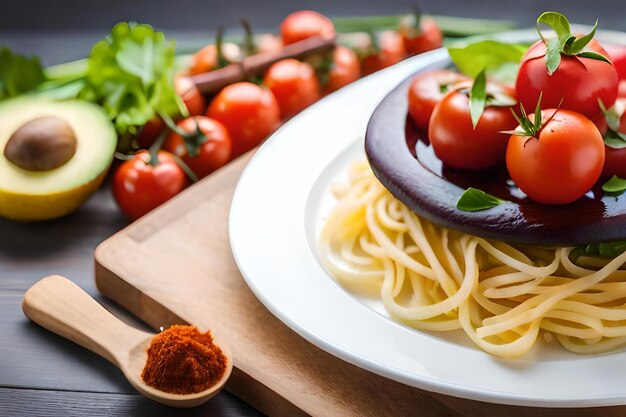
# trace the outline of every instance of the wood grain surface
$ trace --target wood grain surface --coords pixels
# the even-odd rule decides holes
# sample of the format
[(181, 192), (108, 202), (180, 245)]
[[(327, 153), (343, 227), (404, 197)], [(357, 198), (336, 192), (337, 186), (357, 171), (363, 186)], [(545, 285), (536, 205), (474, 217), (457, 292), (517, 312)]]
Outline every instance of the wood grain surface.
[(542, 416), (582, 416), (594, 411), (610, 416), (626, 413), (626, 407), (610, 407), (599, 409), (541, 409), (490, 404), (434, 394), (397, 383), (346, 363), (325, 352), (303, 339), (277, 319), (255, 298), (238, 271), (231, 254), (227, 229), (228, 211), (236, 182), (250, 155), (247, 154), (206, 180), (196, 184), (181, 195), (120, 232), (100, 245), (96, 252), (96, 282), (101, 292), (126, 308), (156, 329), (176, 323), (190, 323), (216, 332), (232, 347), (236, 369), (226, 389), (268, 415), (276, 416), (305, 414), (325, 416), (499, 416), (531, 416), (540, 412)]
[(7, 388), (0, 388), (0, 415), (8, 417), (32, 417), (39, 416), (62, 417), (100, 417), (123, 416), (158, 417), (181, 416), (224, 416), (257, 417), (259, 413), (226, 393), (221, 393), (204, 406), (196, 409), (175, 409), (164, 406), (148, 399), (137, 393), (118, 393), (72, 392), (57, 390), (42, 390)]
[(115, 205), (107, 182), (83, 207), (73, 214), (57, 220), (34, 224), (22, 224), (0, 219), (0, 367), (0, 416), (91, 416), (150, 415), (221, 416), (249, 417), (262, 415), (224, 390), (208, 403), (196, 409), (179, 411), (157, 404), (136, 393), (117, 368), (101, 357), (42, 328), (25, 317), (20, 307), (25, 291), (43, 277), (52, 273), (62, 274), (76, 283), (110, 311), (131, 325), (144, 330), (150, 330), (146, 325), (100, 294), (96, 289), (93, 274), (93, 254), (97, 244), (128, 224)]

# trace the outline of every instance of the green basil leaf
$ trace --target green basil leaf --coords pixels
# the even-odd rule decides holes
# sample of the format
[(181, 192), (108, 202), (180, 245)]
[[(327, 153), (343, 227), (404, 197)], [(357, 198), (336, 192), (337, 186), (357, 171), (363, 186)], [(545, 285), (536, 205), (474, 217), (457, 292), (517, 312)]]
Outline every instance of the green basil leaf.
[(464, 211), (468, 211), (472, 212), (476, 211), (480, 211), (492, 208), (500, 204), (505, 202), (505, 200), (500, 199), (484, 192), (484, 191), (470, 187), (461, 195), (456, 204), (457, 209)]
[(610, 130), (605, 137), (604, 140), (605, 145), (611, 148), (616, 149), (621, 149), (626, 148), (626, 135), (621, 133)]
[(520, 63), (518, 62), (505, 62), (501, 64), (487, 69), (487, 73), (490, 79), (502, 84), (507, 85), (514, 86), (519, 71)]
[(8, 48), (0, 48), (0, 101), (12, 97), (31, 91), (45, 80), (45, 78), (39, 58), (35, 57), (28, 57), (15, 54)]
[(626, 179), (622, 179), (614, 175), (611, 179), (602, 185), (603, 191), (613, 194), (622, 193), (626, 190)]
[(579, 38), (573, 41), (569, 47), (564, 52), (569, 55), (574, 55), (582, 51), (593, 38), (596, 32), (598, 24), (598, 20), (596, 20), (595, 24), (591, 32), (586, 35)]
[(614, 258), (622, 254), (626, 249), (626, 241), (618, 241), (614, 242), (610, 242), (602, 243), (598, 244), (598, 253), (603, 256)]
[(561, 61), (561, 47), (558, 39), (553, 39), (548, 42), (546, 52), (546, 57), (548, 73), (551, 75), (558, 69)]
[(593, 59), (603, 61), (611, 65), (613, 65), (611, 61), (608, 58), (601, 54), (596, 52), (590, 51), (585, 51), (577, 54), (575, 55), (579, 57)]
[(486, 105), (486, 81), (485, 72), (481, 71), (476, 77), (474, 81), (470, 92), (469, 99), (470, 114), (474, 130), (478, 123)]
[(626, 241), (615, 241), (613, 242), (606, 242), (589, 244), (584, 248), (584, 252), (589, 255), (594, 256), (601, 256), (613, 258), (618, 256), (622, 254), (626, 249)]
[(551, 27), (556, 33), (560, 48), (561, 50), (571, 37), (571, 32), (570, 25), (568, 20), (563, 14), (556, 12), (549, 11), (541, 14), (537, 20), (537, 30), (541, 38), (545, 40), (539, 28), (539, 24), (543, 23)]
[(449, 55), (459, 71), (473, 78), (475, 78), (481, 71), (485, 70), (488, 77), (502, 83), (511, 84), (515, 80), (521, 59), (527, 48), (523, 45), (505, 43), (492, 40), (484, 40), (482, 41), (467, 43), (456, 43), (448, 48)]

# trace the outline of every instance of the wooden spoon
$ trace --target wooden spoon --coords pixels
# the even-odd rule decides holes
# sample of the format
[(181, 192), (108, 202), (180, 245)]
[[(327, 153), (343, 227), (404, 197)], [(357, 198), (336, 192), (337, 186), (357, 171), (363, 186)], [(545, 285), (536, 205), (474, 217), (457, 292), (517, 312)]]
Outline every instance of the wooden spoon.
[(147, 349), (154, 335), (129, 326), (111, 314), (78, 286), (66, 278), (57, 275), (44, 278), (30, 288), (25, 294), (22, 306), (25, 315), (33, 321), (53, 332), (74, 342), (104, 357), (119, 368), (133, 387), (140, 393), (153, 400), (172, 407), (195, 407), (207, 401), (219, 392), (231, 374), (233, 361), (230, 352), (220, 343), (218, 344), (227, 358), (227, 368), (222, 378), (216, 385), (199, 393), (184, 395), (167, 393), (146, 385), (140, 376), (147, 359)]

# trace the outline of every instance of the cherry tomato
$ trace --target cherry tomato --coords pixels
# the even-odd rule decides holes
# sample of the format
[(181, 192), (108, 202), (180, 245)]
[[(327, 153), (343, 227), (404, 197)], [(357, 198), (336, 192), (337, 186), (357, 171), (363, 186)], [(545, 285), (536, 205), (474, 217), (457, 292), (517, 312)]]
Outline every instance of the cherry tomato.
[(285, 46), (302, 40), (316, 36), (320, 36), (326, 38), (331, 38), (335, 36), (335, 29), (333, 23), (325, 16), (317, 12), (308, 10), (301, 10), (288, 15), (281, 24), (280, 28), (282, 41)]
[(457, 72), (443, 69), (431, 71), (416, 75), (412, 80), (408, 92), (408, 112), (419, 129), (427, 130), (432, 113), (435, 107), (443, 98), (443, 97), (457, 85), (464, 82), (469, 82), (470, 78)]
[(158, 117), (156, 117), (145, 124), (141, 129), (136, 137), (137, 143), (141, 148), (148, 148), (154, 143), (156, 139), (165, 127), (165, 123)]
[(282, 40), (278, 36), (271, 34), (260, 34), (255, 37), (255, 42), (259, 53), (276, 53), (280, 51), (283, 47)]
[[(605, 145), (605, 160), (602, 172), (602, 176), (611, 176), (616, 175), (621, 178), (626, 178), (626, 148), (615, 148)], [(618, 100), (615, 107), (617, 108), (619, 102), (621, 107), (619, 112), (621, 112), (620, 123), (618, 132), (626, 135), (626, 111), (624, 111), (625, 104), (622, 100)], [(605, 137), (607, 128), (604, 133), (601, 131)]]
[(434, 19), (425, 17), (420, 19), (419, 25), (419, 29), (415, 27), (415, 18), (401, 21), (399, 30), (402, 36), (404, 46), (407, 53), (413, 55), (418, 54), (442, 47), (443, 37), (442, 32)]
[(626, 80), (626, 46), (608, 42), (608, 43), (603, 42), (602, 46), (608, 54), (616, 70), (619, 80)]
[(404, 46), (402, 37), (396, 30), (389, 30), (381, 33), (379, 39), (380, 51), (369, 54), (363, 57), (361, 61), (361, 71), (363, 75), (368, 75), (381, 69), (388, 67), (397, 63), (404, 59), (407, 55)]
[[(594, 119), (601, 111), (598, 102), (600, 98), (606, 107), (612, 106), (617, 96), (617, 73), (613, 65), (601, 60), (561, 54), (561, 63), (552, 75), (548, 74), (545, 55), (546, 47), (543, 41), (537, 41), (523, 56), (516, 83), (517, 98), (526, 110), (534, 109), (542, 91), (541, 108), (557, 108), (561, 103), (561, 108), (575, 111), (581, 113), (590, 119)], [(607, 52), (593, 39), (586, 48), (608, 57)]]
[[(542, 204), (565, 204), (575, 201), (591, 189), (600, 176), (605, 158), (604, 144), (600, 133), (596, 127), (588, 118), (577, 112), (561, 109), (554, 114), (555, 108), (542, 111), (544, 124), (537, 137), (511, 135), (506, 155), (507, 168), (512, 179), (529, 198)], [(530, 115), (528, 119), (533, 120), (534, 115)]]
[(338, 45), (335, 48), (332, 54), (332, 62), (330, 70), (329, 70), (327, 83), (324, 85), (323, 90), (324, 94), (328, 94), (337, 90), (342, 87), (359, 79), (360, 75), (360, 66), (358, 58), (355, 52), (351, 49), (344, 46)]
[(263, 82), (273, 94), (279, 106), (282, 119), (288, 119), (293, 116), (319, 99), (321, 95), (319, 82), (313, 68), (310, 64), (293, 59), (284, 59), (273, 64), (266, 73)]
[(189, 113), (189, 116), (194, 116), (203, 114), (207, 108), (206, 100), (197, 87), (189, 77), (177, 77), (174, 81), (176, 91), (183, 101)]
[[(472, 124), (469, 107), (468, 87), (450, 91), (435, 107), (430, 120), (428, 134), (430, 142), (436, 155), (447, 166), (458, 169), (479, 170), (493, 166), (504, 161), (509, 135), (500, 132), (513, 129), (517, 126), (517, 122), (511, 111), (511, 107), (500, 107), (492, 105), (487, 105), (475, 128)], [(487, 91), (488, 95), (497, 90), (501, 93), (508, 91), (503, 87), (488, 82)]]
[(248, 82), (239, 82), (225, 87), (212, 101), (207, 111), (207, 116), (223, 124), (229, 133), (232, 141), (231, 159), (236, 157), (258, 145), (265, 138), (280, 125), (280, 110), (274, 95), (267, 89)]
[(196, 175), (199, 179), (208, 175), (226, 164), (229, 160), (231, 149), (231, 139), (225, 127), (217, 121), (204, 116), (198, 116), (185, 119), (176, 125), (185, 132), (191, 135), (197, 134), (198, 128), (206, 138), (205, 142), (198, 144), (194, 143), (192, 138), (191, 145), (196, 148), (193, 157), (189, 154), (185, 139), (180, 135), (173, 131), (168, 136), (163, 146), (163, 149), (180, 157)]
[(184, 172), (169, 153), (162, 151), (158, 151), (158, 165), (149, 164), (150, 157), (148, 151), (139, 151), (132, 159), (123, 162), (114, 174), (112, 185), (113, 194), (121, 210), (130, 218), (134, 220), (144, 215), (183, 190), (187, 184), (187, 179)]
[[(193, 56), (192, 64), (189, 69), (189, 74), (194, 75), (211, 71), (217, 68), (218, 64), (217, 59), (217, 49), (216, 45), (212, 44), (204, 47), (198, 51)], [(239, 61), (241, 57), (241, 52), (240, 47), (236, 44), (227, 42), (222, 44), (222, 52), (225, 58), (230, 61), (233, 62)]]

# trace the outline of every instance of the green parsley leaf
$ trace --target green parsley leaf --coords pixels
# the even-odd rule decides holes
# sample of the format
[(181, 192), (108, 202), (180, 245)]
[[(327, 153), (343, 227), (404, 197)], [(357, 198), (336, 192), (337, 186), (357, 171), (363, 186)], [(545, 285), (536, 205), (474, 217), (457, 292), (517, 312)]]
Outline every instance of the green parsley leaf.
[(470, 187), (461, 195), (456, 204), (457, 209), (464, 211), (469, 211), (471, 212), (480, 211), (492, 208), (500, 204), (505, 202), (505, 200), (500, 199), (484, 192), (484, 191)]
[(613, 194), (623, 193), (626, 189), (626, 180), (618, 177), (614, 175), (611, 179), (602, 185), (603, 191)]
[(41, 64), (37, 57), (27, 57), (13, 53), (9, 48), (0, 48), (0, 101), (12, 97), (14, 97), (32, 90), (44, 81), (45, 78)]
[(186, 115), (185, 107), (175, 90), (173, 80), (175, 47), (174, 42), (166, 40), (164, 34), (156, 31), (149, 25), (122, 22), (114, 26), (109, 36), (94, 45), (88, 60), (87, 71), (87, 82), (80, 94), (81, 98), (100, 103), (108, 115), (115, 123), (118, 133), (123, 134), (127, 132), (136, 133), (137, 129), (160, 114), (174, 115), (181, 114)]
[(480, 72), (484, 70), (489, 78), (505, 84), (513, 84), (519, 68), (519, 62), (528, 47), (522, 45), (505, 43), (493, 40), (485, 40), (471, 43), (458, 43), (449, 47), (448, 48), (449, 55), (459, 71), (473, 78), (475, 78)]
[(470, 93), (469, 98), (470, 114), (473, 126), (474, 130), (475, 129), (485, 108), (486, 102), (486, 81), (485, 72), (483, 69), (476, 77), (473, 83)]

